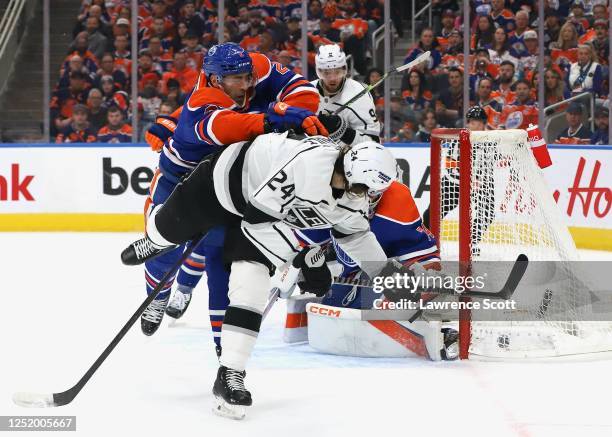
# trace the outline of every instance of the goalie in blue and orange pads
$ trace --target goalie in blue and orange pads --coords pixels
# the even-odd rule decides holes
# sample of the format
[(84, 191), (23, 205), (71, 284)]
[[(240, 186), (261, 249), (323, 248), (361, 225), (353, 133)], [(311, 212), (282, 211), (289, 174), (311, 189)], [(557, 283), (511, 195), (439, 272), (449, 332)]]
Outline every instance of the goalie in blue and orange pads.
[[(327, 131), (314, 114), (319, 104), (318, 92), (306, 79), (259, 53), (249, 53), (233, 42), (212, 46), (205, 57), (202, 71), (195, 86), (185, 104), (170, 116), (160, 116), (146, 134), (146, 140), (153, 149), (160, 152), (159, 166), (151, 185), (150, 195), (145, 204), (145, 218), (149, 215), (153, 208), (166, 200), (180, 180), (190, 173), (201, 160), (221, 147), (237, 142), (253, 140), (257, 135), (272, 132), (281, 132), (291, 129), (302, 131), (310, 135), (327, 135)], [(194, 251), (178, 274), (179, 289), (183, 285), (183, 291), (194, 287), (206, 266), (209, 282), (212, 278), (226, 284), (227, 275), (221, 263), (204, 262), (207, 250), (217, 252), (223, 244), (223, 229), (219, 228), (210, 232), (206, 239)], [(169, 299), (173, 278), (165, 286), (154, 302), (146, 309), (141, 318), (141, 327), (145, 334), (152, 335), (159, 327)], [(181, 256), (183, 248), (179, 247), (146, 263), (145, 274), (148, 294), (152, 291), (164, 275)], [(218, 305), (220, 314), (227, 304), (225, 296), (215, 303), (211, 296), (211, 311)]]

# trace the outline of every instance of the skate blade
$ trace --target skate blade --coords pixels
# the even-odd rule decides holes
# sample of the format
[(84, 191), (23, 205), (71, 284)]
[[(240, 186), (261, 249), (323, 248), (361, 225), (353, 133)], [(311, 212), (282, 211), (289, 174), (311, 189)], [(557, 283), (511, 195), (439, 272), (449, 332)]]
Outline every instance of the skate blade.
[(215, 397), (213, 403), (213, 412), (218, 415), (224, 417), (230, 418), (236, 420), (241, 420), (245, 418), (246, 412), (246, 407), (241, 405), (233, 405), (228, 403), (220, 397)]

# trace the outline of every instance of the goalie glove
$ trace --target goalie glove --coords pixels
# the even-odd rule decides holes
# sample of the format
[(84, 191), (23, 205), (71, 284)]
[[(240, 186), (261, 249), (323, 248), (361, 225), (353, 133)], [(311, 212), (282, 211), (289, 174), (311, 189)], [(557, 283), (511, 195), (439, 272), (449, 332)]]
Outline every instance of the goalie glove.
[(348, 145), (352, 144), (356, 135), (356, 131), (349, 127), (345, 119), (337, 115), (320, 113), (318, 117), (329, 133), (329, 138), (336, 142), (341, 141)]
[(323, 296), (328, 292), (331, 287), (332, 281), (332, 275), (325, 261), (325, 252), (318, 246), (304, 248), (292, 261), (293, 267), (300, 269), (303, 277), (304, 278), (297, 283), (301, 290), (313, 293), (319, 297)]
[(164, 144), (173, 134), (177, 126), (178, 120), (173, 117), (163, 115), (157, 117), (154, 124), (149, 128), (145, 134), (145, 139), (151, 148), (153, 150), (158, 152), (162, 149)]
[[(384, 285), (383, 294), (387, 300), (394, 302), (398, 302), (404, 299), (411, 301), (419, 301), (422, 294), (413, 288), (413, 283), (409, 278), (415, 276), (415, 273), (410, 269), (395, 259), (390, 259), (377, 276), (384, 279), (380, 282)], [(388, 278), (393, 278), (392, 285), (390, 286), (386, 286), (391, 282)]]
[(264, 133), (277, 132), (284, 132), (293, 129), (299, 132), (303, 132), (310, 136), (319, 135), (328, 136), (328, 131), (314, 114), (309, 110), (297, 107), (290, 106), (283, 102), (279, 102), (270, 104), (267, 112), (264, 117)]

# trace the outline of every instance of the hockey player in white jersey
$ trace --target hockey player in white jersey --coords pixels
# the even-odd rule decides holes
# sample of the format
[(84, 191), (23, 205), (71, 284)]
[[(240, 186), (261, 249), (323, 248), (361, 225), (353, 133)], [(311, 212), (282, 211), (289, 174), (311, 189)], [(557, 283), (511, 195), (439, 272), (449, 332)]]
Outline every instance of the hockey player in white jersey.
[(379, 142), (379, 138), (381, 127), (376, 115), (375, 105), (371, 93), (366, 93), (337, 115), (332, 114), (356, 95), (364, 90), (366, 86), (348, 76), (346, 55), (338, 45), (334, 44), (320, 46), (315, 58), (316, 68), (318, 79), (311, 82), (318, 90), (320, 97), (318, 112), (319, 118), (328, 130), (332, 139), (336, 141), (341, 140), (344, 144), (351, 145), (366, 141), (374, 141)]
[(226, 225), (225, 257), (231, 268), (228, 293), (230, 302), (226, 312), (222, 332), (223, 347), (218, 374), (213, 389), (216, 401), (215, 409), (217, 413), (236, 418), (244, 417), (244, 407), (252, 404), (251, 395), (244, 386), (245, 367), (255, 343), (270, 290), (270, 273), (276, 268), (289, 264), (301, 270), (304, 280), (300, 287), (319, 295), (325, 294), (331, 286), (331, 276), (321, 252), (315, 248), (302, 248), (292, 229), (331, 228), (336, 241), (372, 278), (387, 264), (387, 256), (369, 228), (367, 194), (373, 195), (388, 189), (396, 175), (396, 164), (392, 154), (379, 144), (371, 141), (358, 144), (352, 148), (343, 148), (327, 138), (318, 136), (300, 139), (289, 138), (286, 133), (261, 135), (252, 142), (235, 143), (203, 160), (186, 180), (179, 184), (165, 203), (154, 209), (147, 223), (147, 236), (130, 245), (122, 254), (123, 263), (131, 265), (139, 264), (178, 244), (195, 239), (217, 225)]

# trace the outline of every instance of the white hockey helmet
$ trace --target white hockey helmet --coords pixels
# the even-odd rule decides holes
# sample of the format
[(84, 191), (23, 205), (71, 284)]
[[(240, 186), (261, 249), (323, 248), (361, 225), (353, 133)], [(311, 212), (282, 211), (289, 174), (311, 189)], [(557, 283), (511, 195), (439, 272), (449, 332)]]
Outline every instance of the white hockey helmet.
[(373, 141), (366, 141), (355, 145), (345, 154), (343, 160), (345, 176), (350, 186), (357, 184), (362, 184), (368, 187), (368, 195), (373, 196), (386, 190), (397, 177), (397, 166), (396, 161), (392, 154), (382, 145)]
[(346, 55), (339, 45), (335, 44), (331, 44), (327, 45), (323, 45), (319, 46), (315, 58), (315, 62), (317, 73), (320, 71), (342, 68), (347, 68)]

